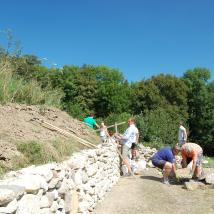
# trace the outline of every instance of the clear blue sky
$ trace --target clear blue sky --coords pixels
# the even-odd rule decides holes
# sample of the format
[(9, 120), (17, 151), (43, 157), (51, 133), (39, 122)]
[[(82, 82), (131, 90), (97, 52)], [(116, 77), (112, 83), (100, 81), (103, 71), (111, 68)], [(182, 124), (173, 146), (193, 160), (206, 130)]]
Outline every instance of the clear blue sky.
[[(214, 77), (214, 0), (33, 0), (1, 0), (0, 9), (0, 30), (8, 28), (12, 29), (14, 38), (21, 41), (23, 48), (23, 54), (34, 54), (39, 57), (47, 57), (50, 61), (58, 64), (58, 68), (64, 65), (80, 65), (84, 64), (103, 65), (119, 69), (129, 81), (133, 81), (149, 78), (160, 73), (166, 73), (175, 75), (179, 77), (188, 69), (200, 66), (208, 68), (212, 73), (212, 80)], [(4, 35), (0, 34), (0, 44), (3, 43)]]

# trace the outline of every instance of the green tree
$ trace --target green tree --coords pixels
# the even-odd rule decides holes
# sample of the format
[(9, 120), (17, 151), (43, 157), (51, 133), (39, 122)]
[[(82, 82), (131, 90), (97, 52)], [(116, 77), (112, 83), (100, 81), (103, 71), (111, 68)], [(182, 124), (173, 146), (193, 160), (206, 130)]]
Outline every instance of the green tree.
[(145, 114), (141, 114), (136, 117), (137, 125), (138, 128), (140, 133), (140, 141), (152, 147), (160, 148), (161, 147), (165, 145), (175, 145), (177, 142), (177, 136), (178, 124), (180, 120), (185, 121), (185, 118), (182, 117), (179, 111), (180, 111), (178, 107), (170, 105), (169, 104), (167, 108), (161, 108), (161, 107), (154, 110), (148, 110), (143, 113)]
[(188, 119), (190, 130), (190, 134), (189, 138), (194, 142), (198, 143), (204, 147), (205, 152), (214, 154), (210, 149), (214, 147), (213, 143), (214, 139), (213, 131), (214, 129), (214, 110), (213, 112), (214, 106), (213, 102), (214, 96), (214, 89), (213, 82), (209, 84), (209, 81), (211, 74), (209, 70), (204, 68), (197, 68), (187, 71), (184, 75), (184, 79), (186, 83), (189, 88), (188, 98), (189, 112), (189, 121)]
[(134, 83), (132, 86), (134, 95), (132, 101), (132, 108), (134, 112), (134, 113), (138, 114), (147, 110), (154, 110), (160, 107), (164, 108), (168, 106), (169, 105), (176, 106), (179, 108), (180, 112), (184, 117), (184, 114), (187, 118), (187, 111), (188, 107), (187, 102), (187, 96), (188, 88), (184, 82), (184, 81), (176, 77), (170, 75), (166, 75), (160, 74), (160, 75), (152, 77), (151, 79), (141, 81), (141, 82)]

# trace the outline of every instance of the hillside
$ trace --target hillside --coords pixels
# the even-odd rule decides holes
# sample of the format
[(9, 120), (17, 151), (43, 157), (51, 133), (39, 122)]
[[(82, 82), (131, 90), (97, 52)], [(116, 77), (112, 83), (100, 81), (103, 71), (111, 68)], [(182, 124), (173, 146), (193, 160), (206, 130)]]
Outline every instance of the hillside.
[[(48, 129), (37, 122), (43, 120), (61, 129), (74, 134), (95, 144), (99, 142), (96, 133), (87, 127), (81, 122), (71, 117), (66, 113), (56, 108), (40, 106), (32, 106), (16, 104), (7, 104), (9, 105), (0, 106), (0, 166), (3, 170), (19, 167), (19, 165), (15, 160), (16, 166), (14, 166), (14, 160), (18, 159), (21, 163), (20, 166), (29, 164), (33, 161), (26, 160), (26, 145), (29, 144), (34, 145), (37, 143), (45, 154), (47, 159), (56, 160), (62, 159), (74, 151), (76, 151), (85, 147), (80, 145), (74, 138), (68, 138), (53, 130)], [(25, 154), (17, 150), (17, 145), (22, 145), (22, 150), (25, 151)], [(34, 160), (33, 162), (39, 163), (40, 160)], [(41, 162), (46, 162), (42, 157)]]

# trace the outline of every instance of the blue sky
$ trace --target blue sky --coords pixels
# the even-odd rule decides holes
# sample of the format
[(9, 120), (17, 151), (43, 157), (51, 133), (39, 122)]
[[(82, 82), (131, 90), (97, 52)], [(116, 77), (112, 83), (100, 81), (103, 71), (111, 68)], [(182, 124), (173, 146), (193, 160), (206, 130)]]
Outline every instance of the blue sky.
[[(165, 73), (175, 75), (179, 77), (188, 69), (196, 67), (207, 67), (212, 73), (212, 79), (214, 79), (214, 0), (93, 0), (12, 0), (1, 0), (0, 13), (0, 31), (8, 28), (12, 29), (15, 40), (20, 40), (23, 47), (23, 54), (34, 54), (40, 58), (47, 57), (49, 60), (48, 64), (57, 63), (58, 68), (64, 65), (77, 65), (81, 66), (82, 64), (103, 65), (118, 69), (124, 74), (124, 77), (130, 81), (135, 81), (149, 78), (160, 73)], [(0, 44), (4, 44), (6, 36), (0, 33)]]

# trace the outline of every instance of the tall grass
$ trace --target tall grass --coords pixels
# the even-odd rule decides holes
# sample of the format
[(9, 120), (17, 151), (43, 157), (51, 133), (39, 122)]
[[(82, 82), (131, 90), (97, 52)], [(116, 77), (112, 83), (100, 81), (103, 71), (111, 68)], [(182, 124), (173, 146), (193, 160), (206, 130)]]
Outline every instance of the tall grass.
[(60, 107), (60, 102), (63, 95), (63, 92), (58, 89), (42, 89), (37, 81), (33, 80), (32, 80), (28, 82), (24, 81), (21, 77), (16, 76), (14, 67), (9, 60), (0, 60), (0, 92), (1, 90), (0, 97), (0, 103), (4, 104), (6, 103), (13, 102), (29, 104), (31, 105), (42, 104), (50, 106)]

